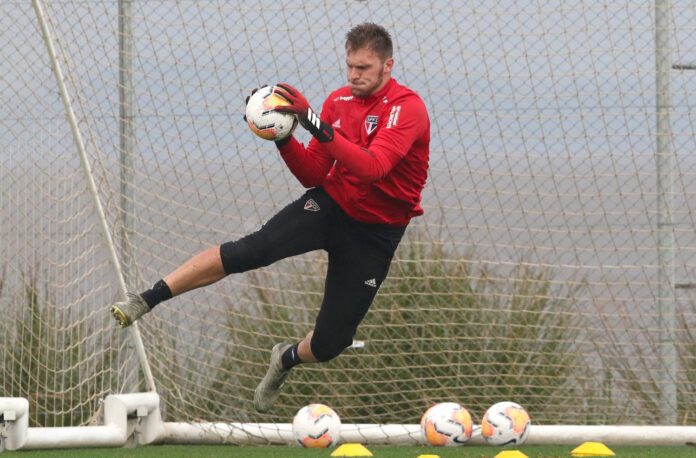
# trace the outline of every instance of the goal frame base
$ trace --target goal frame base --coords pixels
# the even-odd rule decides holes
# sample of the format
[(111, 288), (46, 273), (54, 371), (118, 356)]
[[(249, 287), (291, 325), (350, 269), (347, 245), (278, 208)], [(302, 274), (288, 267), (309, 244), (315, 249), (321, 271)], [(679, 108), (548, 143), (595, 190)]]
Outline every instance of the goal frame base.
[[(28, 427), (29, 403), (26, 398), (0, 398), (0, 450), (52, 449), (90, 447), (132, 447), (151, 444), (221, 444), (240, 445), (295, 444), (291, 423), (206, 423), (162, 422), (159, 397), (155, 392), (108, 395), (103, 401), (104, 415), (104, 426), (48, 427)], [(696, 443), (696, 426), (598, 425), (532, 425), (526, 444), (531, 445), (577, 445), (590, 441), (601, 442), (607, 445), (690, 445)], [(367, 445), (425, 445), (418, 424), (342, 424), (340, 443), (359, 443)], [(480, 445), (485, 443), (476, 425), (470, 444)]]

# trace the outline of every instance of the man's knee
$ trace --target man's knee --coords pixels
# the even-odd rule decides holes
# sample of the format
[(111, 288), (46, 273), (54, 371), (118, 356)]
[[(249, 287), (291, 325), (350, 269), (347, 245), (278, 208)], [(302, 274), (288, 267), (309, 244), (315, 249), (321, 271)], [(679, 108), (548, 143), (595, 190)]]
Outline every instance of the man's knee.
[(220, 246), (220, 255), (224, 270), (226, 274), (239, 273), (247, 271), (270, 264), (270, 262), (261, 233), (257, 231), (238, 240), (224, 243)]
[(353, 337), (354, 333), (350, 331), (334, 332), (318, 332), (315, 330), (311, 340), (311, 350), (316, 359), (321, 362), (326, 362), (336, 357), (352, 344)]

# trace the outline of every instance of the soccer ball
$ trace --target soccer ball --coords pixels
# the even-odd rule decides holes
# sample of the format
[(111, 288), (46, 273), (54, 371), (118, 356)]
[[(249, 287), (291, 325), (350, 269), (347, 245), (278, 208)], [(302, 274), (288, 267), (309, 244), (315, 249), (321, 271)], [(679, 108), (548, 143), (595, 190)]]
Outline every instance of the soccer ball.
[(429, 408), (422, 417), (421, 422), (421, 433), (428, 444), (435, 446), (450, 446), (461, 445), (465, 443), (471, 438), (473, 425), (470, 413), (458, 403), (450, 402), (446, 402), (437, 404)]
[(525, 442), (529, 433), (531, 421), (528, 412), (521, 406), (513, 402), (506, 401), (497, 403), (490, 407), (483, 416), (481, 427), (481, 433), (488, 444), (495, 445), (502, 445), (513, 444), (520, 445)]
[(259, 89), (251, 95), (247, 104), (245, 114), (248, 125), (252, 132), (261, 138), (274, 141), (281, 140), (292, 134), (298, 122), (297, 118), (294, 114), (284, 113), (280, 113), (273, 110), (278, 106), (285, 106), (289, 104), (285, 99), (275, 93), (275, 86), (266, 86)]
[(326, 448), (336, 444), (340, 438), (341, 421), (338, 415), (334, 410), (327, 406), (322, 404), (311, 404), (301, 408), (294, 417), (292, 425), (293, 434), (296, 441), (305, 448)]

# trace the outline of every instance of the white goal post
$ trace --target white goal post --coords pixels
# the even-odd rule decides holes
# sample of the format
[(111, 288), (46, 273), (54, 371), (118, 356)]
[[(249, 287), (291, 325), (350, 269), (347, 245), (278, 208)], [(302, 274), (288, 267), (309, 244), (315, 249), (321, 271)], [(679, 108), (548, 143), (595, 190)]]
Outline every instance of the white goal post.
[[(534, 422), (528, 443), (696, 444), (696, 207), (696, 111), (695, 107), (696, 6), (659, 0), (651, 4), (603, 0), (581, 2), (347, 1), (288, 1), (62, 0), (0, 1), (0, 24), (7, 41), (0, 49), (0, 84), (7, 99), (0, 111), (0, 449), (163, 443), (291, 443), (290, 420), (301, 406), (315, 402), (327, 403), (341, 416), (344, 442), (421, 444), (418, 422), (428, 406), (454, 400), (469, 409), (477, 425), (488, 406), (509, 399), (527, 408)], [(418, 91), (428, 107), (432, 128), (431, 163), (423, 203), (426, 213), (411, 223), (386, 280), (349, 350), (328, 364), (301, 366), (292, 373), (273, 412), (261, 415), (252, 408), (253, 390), (264, 373), (273, 344), (298, 339), (311, 328), (322, 296), (326, 259), (323, 252), (310, 253), (222, 281), (165, 302), (128, 331), (116, 328), (107, 310), (129, 290), (142, 291), (199, 250), (247, 235), (303, 191), (270, 143), (256, 138), (242, 121), (245, 96), (258, 85), (285, 81), (301, 89), (315, 108), (345, 80), (344, 41), (348, 28), (365, 20), (381, 23), (394, 35), (395, 78)], [(298, 128), (297, 138), (306, 143), (307, 133)]]
[[(48, 428), (40, 427), (28, 427), (28, 401), (23, 398), (0, 398), (0, 450), (75, 448), (80, 447), (118, 447), (154, 444), (222, 444), (233, 445), (296, 444), (291, 423), (205, 423), (163, 422), (159, 408), (159, 398), (155, 393), (111, 395), (104, 400), (104, 426), (61, 427)], [(590, 441), (600, 441), (608, 445), (691, 445), (696, 433), (696, 426), (648, 426), (626, 425), (622, 426), (532, 425), (527, 444), (575, 445)], [(341, 427), (341, 442), (371, 445), (424, 445), (419, 425), (349, 424)], [(476, 428), (471, 440), (472, 445), (486, 444), (480, 434), (480, 428)]]

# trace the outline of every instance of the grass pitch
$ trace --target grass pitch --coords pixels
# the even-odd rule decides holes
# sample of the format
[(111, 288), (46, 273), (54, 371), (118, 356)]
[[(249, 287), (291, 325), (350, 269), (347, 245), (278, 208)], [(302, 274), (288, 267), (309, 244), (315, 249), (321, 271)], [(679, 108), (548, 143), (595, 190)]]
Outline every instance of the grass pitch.
[[(113, 458), (122, 457), (165, 458), (206, 458), (229, 457), (252, 458), (309, 458), (330, 457), (333, 449), (305, 449), (287, 446), (264, 446), (266, 447), (225, 445), (158, 445), (135, 448), (116, 448), (44, 450), (5, 452), (3, 456), (23, 458), (76, 457), (97, 457)], [(537, 446), (532, 445), (515, 448), (496, 448), (488, 446), (466, 446), (450, 448), (421, 447), (369, 446), (374, 458), (416, 458), (420, 455), (436, 455), (442, 458), (493, 458), (503, 450), (519, 450), (530, 458), (542, 458), (571, 457), (570, 452), (576, 447), (570, 446)], [(696, 458), (696, 447), (692, 446), (639, 447), (617, 446), (611, 448), (618, 458)]]

